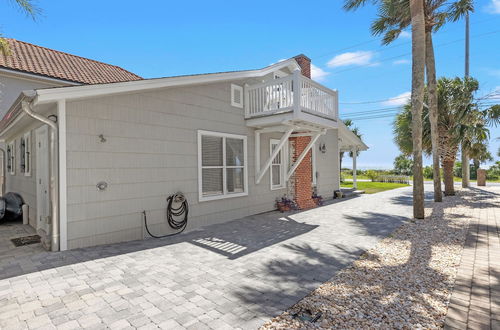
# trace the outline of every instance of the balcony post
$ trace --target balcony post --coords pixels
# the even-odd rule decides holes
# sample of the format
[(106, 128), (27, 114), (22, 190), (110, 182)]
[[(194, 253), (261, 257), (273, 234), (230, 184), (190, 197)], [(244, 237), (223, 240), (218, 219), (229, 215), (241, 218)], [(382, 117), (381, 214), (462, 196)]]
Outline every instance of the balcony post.
[(245, 118), (249, 118), (250, 116), (249, 98), (249, 94), (248, 89), (249, 85), (248, 84), (244, 84), (244, 100), (243, 98), (245, 113)]
[(301, 81), (301, 71), (300, 69), (296, 69), (293, 73), (293, 101), (294, 117), (298, 118), (300, 114), (301, 108), (301, 88), (302, 90)]

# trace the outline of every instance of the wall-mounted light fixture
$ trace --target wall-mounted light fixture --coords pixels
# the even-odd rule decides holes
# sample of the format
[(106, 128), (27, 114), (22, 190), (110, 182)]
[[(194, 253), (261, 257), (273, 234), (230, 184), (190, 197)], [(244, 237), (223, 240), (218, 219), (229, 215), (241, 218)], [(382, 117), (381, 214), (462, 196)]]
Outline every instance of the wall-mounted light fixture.
[(107, 189), (108, 185), (106, 182), (102, 181), (100, 182), (98, 182), (96, 186), (98, 190), (99, 191), (103, 191)]
[(319, 149), (322, 153), (326, 153), (327, 150), (326, 145), (324, 142), (319, 144)]
[(100, 134), (98, 137), (100, 138), (100, 142), (103, 143), (105, 143), (107, 141), (103, 134)]

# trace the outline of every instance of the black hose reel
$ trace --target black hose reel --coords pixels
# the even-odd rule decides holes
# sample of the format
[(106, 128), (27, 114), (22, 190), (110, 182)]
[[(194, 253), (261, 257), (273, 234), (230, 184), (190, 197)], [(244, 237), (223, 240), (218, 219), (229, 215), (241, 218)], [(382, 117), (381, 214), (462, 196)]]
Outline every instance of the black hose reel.
[(167, 203), (167, 211), (166, 209), (167, 223), (172, 229), (177, 230), (177, 232), (170, 234), (160, 236), (152, 234), (148, 227), (146, 211), (144, 210), (142, 213), (144, 218), (144, 222), (145, 228), (147, 232), (151, 237), (156, 238), (162, 238), (171, 236), (182, 233), (185, 229), (187, 225), (188, 217), (189, 205), (186, 198), (182, 192), (178, 192), (171, 195), (166, 199)]

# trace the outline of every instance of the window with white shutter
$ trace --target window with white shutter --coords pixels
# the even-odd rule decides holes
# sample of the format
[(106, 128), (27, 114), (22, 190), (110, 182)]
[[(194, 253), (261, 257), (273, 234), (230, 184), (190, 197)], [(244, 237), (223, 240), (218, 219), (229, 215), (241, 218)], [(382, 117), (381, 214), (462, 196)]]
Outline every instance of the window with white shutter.
[[(285, 161), (284, 152), (285, 148), (284, 146), (273, 160), (271, 164), (270, 170), (270, 174), (271, 188), (272, 190), (284, 188), (284, 159)], [(279, 140), (271, 139), (270, 142), (270, 156), (277, 147), (279, 143)]]
[(233, 84), (231, 84), (231, 105), (235, 107), (243, 108), (243, 98), (244, 96), (243, 87)]
[(25, 133), (22, 139), (20, 154), (21, 160), (21, 172), (26, 176), (31, 176), (31, 131), (28, 131), (30, 132)]
[(199, 186), (199, 201), (205, 201), (224, 198), (243, 196), (247, 195), (247, 154), (246, 156), (247, 143), (246, 136), (205, 131), (198, 131)]
[(9, 174), (14, 175), (15, 175), (15, 141), (12, 141), (12, 142), (8, 144), (7, 149), (6, 155), (7, 159), (7, 170)]

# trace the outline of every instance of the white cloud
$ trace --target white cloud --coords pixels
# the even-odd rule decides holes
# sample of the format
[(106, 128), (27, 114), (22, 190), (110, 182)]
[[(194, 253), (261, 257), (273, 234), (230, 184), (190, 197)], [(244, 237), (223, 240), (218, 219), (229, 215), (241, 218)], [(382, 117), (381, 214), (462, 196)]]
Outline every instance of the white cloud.
[(348, 52), (338, 55), (334, 57), (327, 63), (328, 67), (334, 68), (337, 67), (354, 65), (361, 66), (373, 66), (379, 64), (374, 62), (373, 61), (376, 52), (370, 51), (357, 51), (355, 52)]
[(393, 62), (393, 64), (398, 65), (407, 64), (412, 63), (408, 60), (406, 59), (400, 59), (402, 60), (397, 60)]
[(486, 8), (487, 12), (491, 13), (492, 14), (500, 14), (500, 0), (491, 0), (491, 2)]
[(402, 106), (409, 102), (411, 96), (411, 92), (405, 92), (387, 100), (387, 101), (381, 103), (385, 106)]
[(331, 72), (327, 72), (313, 64), (311, 64), (311, 78), (314, 80), (319, 81), (323, 81), (327, 75), (328, 76), (330, 73)]
[(407, 31), (401, 31), (400, 35), (399, 33), (399, 38), (403, 38), (407, 39), (411, 38), (411, 33)]

